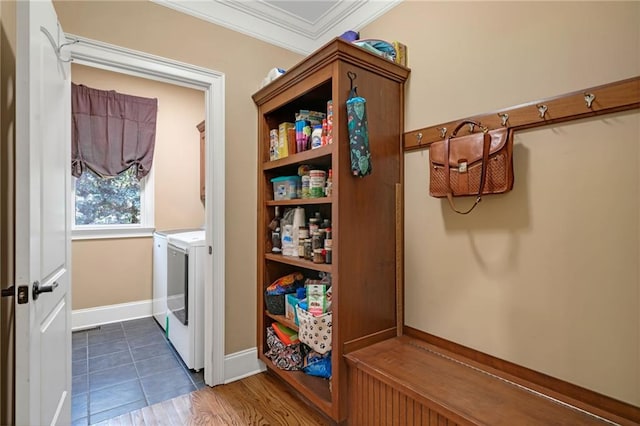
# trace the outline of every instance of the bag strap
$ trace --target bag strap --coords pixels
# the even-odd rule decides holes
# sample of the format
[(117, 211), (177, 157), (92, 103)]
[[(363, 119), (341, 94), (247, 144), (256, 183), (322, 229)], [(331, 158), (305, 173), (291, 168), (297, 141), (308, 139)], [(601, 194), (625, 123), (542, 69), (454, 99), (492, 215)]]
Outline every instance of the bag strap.
[(480, 124), (480, 123), (473, 120), (463, 120), (456, 126), (451, 135), (452, 138), (457, 136), (457, 133), (464, 125), (469, 124), (473, 125), (474, 127), (477, 126), (483, 131), (488, 131), (488, 129)]
[[(468, 214), (480, 203), (485, 184), (488, 164), (491, 140), (491, 137), (488, 132), (488, 128), (482, 126), (477, 122), (469, 120), (465, 120), (457, 125), (450, 137), (446, 138), (444, 142), (445, 154), (445, 182), (447, 189), (447, 199), (452, 210), (459, 214)], [(481, 170), (481, 175), (479, 191), (474, 204), (466, 211), (461, 211), (456, 208), (453, 200), (453, 196), (450, 183), (450, 166), (449, 162), (450, 148), (450, 140), (456, 137), (457, 132), (466, 124), (472, 124), (481, 128), (483, 132), (483, 152)]]

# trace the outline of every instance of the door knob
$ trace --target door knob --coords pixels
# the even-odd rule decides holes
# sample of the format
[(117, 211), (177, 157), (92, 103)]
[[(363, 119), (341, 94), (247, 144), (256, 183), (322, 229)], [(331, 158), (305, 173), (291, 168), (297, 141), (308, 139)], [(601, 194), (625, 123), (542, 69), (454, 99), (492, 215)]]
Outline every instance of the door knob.
[(39, 296), (40, 293), (47, 293), (54, 292), (52, 291), (59, 286), (58, 282), (56, 281), (49, 285), (43, 286), (40, 285), (39, 281), (35, 281), (32, 286), (32, 298), (33, 300), (37, 300)]

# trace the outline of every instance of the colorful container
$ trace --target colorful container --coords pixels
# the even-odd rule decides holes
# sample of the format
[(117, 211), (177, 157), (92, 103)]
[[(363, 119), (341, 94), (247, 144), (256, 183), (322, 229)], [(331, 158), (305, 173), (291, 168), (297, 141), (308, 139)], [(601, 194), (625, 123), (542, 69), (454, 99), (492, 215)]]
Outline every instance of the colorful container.
[(326, 180), (326, 172), (322, 170), (311, 170), (309, 174), (310, 178), (309, 185), (309, 190), (310, 198), (317, 198), (324, 197), (325, 194), (324, 191)]
[(273, 184), (274, 196), (274, 200), (285, 200), (294, 199), (298, 197), (298, 188), (300, 185), (300, 176), (283, 176), (281, 177), (272, 178), (271, 181)]

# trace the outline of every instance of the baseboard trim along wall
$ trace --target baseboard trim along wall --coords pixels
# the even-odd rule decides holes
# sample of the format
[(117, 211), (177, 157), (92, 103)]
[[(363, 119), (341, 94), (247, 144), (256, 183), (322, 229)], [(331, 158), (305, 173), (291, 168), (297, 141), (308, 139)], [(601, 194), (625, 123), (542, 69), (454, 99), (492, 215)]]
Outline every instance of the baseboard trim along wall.
[(76, 331), (96, 327), (100, 325), (116, 322), (136, 319), (146, 317), (152, 316), (152, 299), (119, 304), (102, 306), (93, 308), (81, 309), (72, 311), (72, 330)]
[[(130, 320), (152, 316), (152, 300), (143, 300), (134, 302), (110, 305), (93, 308), (81, 309), (72, 311), (72, 331), (78, 331), (93, 328), (102, 325), (110, 323)], [(229, 354), (224, 357), (224, 383), (230, 383), (261, 372), (265, 371), (266, 367), (264, 363), (258, 359), (256, 347)]]
[(264, 363), (258, 359), (256, 347), (230, 354), (225, 356), (225, 377), (224, 384), (239, 380), (252, 375), (265, 371), (266, 367)]

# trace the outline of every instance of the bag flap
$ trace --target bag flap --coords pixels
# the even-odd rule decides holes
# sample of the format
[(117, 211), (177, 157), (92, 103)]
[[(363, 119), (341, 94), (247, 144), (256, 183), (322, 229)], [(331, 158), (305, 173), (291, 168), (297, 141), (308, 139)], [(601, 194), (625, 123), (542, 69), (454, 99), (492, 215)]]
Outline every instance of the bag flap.
[[(461, 136), (450, 139), (450, 149), (449, 162), (451, 167), (457, 167), (460, 161), (466, 161), (469, 165), (482, 160), (483, 148), (483, 133), (474, 133), (469, 135)], [(491, 137), (490, 156), (501, 149), (506, 145), (508, 133), (508, 128), (499, 128), (488, 132)], [(444, 160), (445, 152), (444, 141), (439, 141), (431, 144), (429, 148), (429, 155), (431, 163), (444, 166)]]

